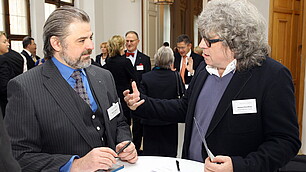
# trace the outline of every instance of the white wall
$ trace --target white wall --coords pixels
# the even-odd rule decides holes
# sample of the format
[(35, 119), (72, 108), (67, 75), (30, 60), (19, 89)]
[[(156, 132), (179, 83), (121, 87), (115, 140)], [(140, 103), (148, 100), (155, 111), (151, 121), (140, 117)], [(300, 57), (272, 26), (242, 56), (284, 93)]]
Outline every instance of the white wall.
[(31, 26), (31, 37), (33, 37), (34, 38), (37, 45), (37, 55), (41, 57), (45, 57), (43, 55), (43, 26), (45, 21), (44, 1), (30, 0), (30, 8)]
[[(88, 13), (91, 19), (92, 30), (94, 33), (94, 38), (95, 48), (94, 53), (92, 57), (100, 53), (99, 44), (102, 42), (106, 41), (114, 35), (119, 35), (124, 36), (127, 31), (132, 30), (136, 31), (139, 35), (141, 40), (142, 30), (141, 31), (142, 26), (141, 12), (141, 0), (81, 0), (75, 0), (75, 6), (82, 9)], [(140, 51), (142, 49), (141, 42), (138, 47)]]
[(265, 0), (249, 0), (250, 2), (254, 4), (264, 17), (266, 19), (267, 25), (266, 35), (268, 36), (268, 32), (269, 20), (269, 11), (270, 1), (268, 0), (269, 1)]
[[(93, 53), (92, 58), (96, 56), (95, 55), (100, 53), (99, 47), (100, 43), (106, 41), (111, 37), (116, 34), (124, 36), (127, 31), (132, 30), (136, 31), (139, 34), (141, 42), (142, 29), (141, 8), (141, 0), (79, 0), (75, 0), (75, 6), (82, 9), (87, 12), (90, 17), (92, 30), (94, 34), (93, 39), (95, 45), (95, 49)], [(43, 58), (43, 39), (42, 39), (44, 20), (44, 1), (30, 0), (31, 12), (30, 11), (31, 19), (32, 37), (34, 38), (37, 44), (37, 54)], [(142, 50), (142, 42), (138, 45), (139, 50)]]

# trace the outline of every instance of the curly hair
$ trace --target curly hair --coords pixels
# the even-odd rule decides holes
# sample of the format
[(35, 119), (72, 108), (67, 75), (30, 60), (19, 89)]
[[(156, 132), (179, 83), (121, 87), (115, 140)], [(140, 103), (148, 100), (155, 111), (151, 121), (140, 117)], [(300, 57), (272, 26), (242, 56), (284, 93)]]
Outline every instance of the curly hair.
[(237, 70), (239, 71), (251, 68), (255, 66), (260, 66), (262, 62), (270, 52), (270, 48), (267, 41), (266, 30), (266, 23), (264, 18), (259, 12), (255, 6), (246, 0), (214, 0), (209, 2), (198, 18), (198, 26), (202, 37), (211, 38), (217, 36), (224, 40), (223, 45), (230, 48), (234, 52), (234, 56), (237, 61)]
[(121, 52), (124, 48), (125, 43), (125, 39), (121, 36), (119, 35), (115, 35), (110, 39), (109, 39), (107, 43), (107, 47), (109, 54), (110, 57), (117, 56), (115, 55), (120, 55)]

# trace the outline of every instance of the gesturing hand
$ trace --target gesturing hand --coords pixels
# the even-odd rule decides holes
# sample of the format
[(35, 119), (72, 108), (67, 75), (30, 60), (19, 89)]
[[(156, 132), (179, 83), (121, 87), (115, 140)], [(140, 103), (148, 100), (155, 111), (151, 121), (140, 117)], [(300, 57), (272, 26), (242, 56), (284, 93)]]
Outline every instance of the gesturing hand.
[(187, 67), (186, 67), (188, 71), (192, 74), (194, 73), (193, 66), (193, 61), (192, 57), (189, 57), (187, 65)]
[(146, 101), (144, 100), (140, 100), (140, 92), (138, 91), (136, 83), (133, 80), (132, 85), (132, 87), (133, 93), (130, 93), (130, 90), (125, 90), (123, 93), (125, 102), (126, 102), (128, 107), (132, 110), (136, 110), (137, 108), (138, 107)]

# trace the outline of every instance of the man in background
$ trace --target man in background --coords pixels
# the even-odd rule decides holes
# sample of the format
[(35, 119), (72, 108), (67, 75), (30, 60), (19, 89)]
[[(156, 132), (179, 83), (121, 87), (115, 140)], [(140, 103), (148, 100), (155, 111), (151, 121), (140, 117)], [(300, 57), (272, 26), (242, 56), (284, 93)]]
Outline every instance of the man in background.
[(3, 117), (5, 116), (5, 110), (7, 102), (7, 85), (9, 81), (10, 80), (15, 77), (23, 73), (23, 72), (27, 71), (27, 68), (25, 60), (26, 60), (21, 54), (11, 49), (8, 50), (10, 51), (4, 54), (3, 54), (0, 60), (0, 101)]
[(188, 85), (190, 83), (193, 76), (196, 70), (199, 65), (204, 59), (203, 57), (197, 54), (192, 51), (192, 44), (188, 35), (184, 34), (181, 35), (177, 37), (177, 45), (176, 47), (178, 51), (173, 55), (175, 56), (174, 67), (180, 74), (184, 83), (184, 84)]
[(22, 43), (23, 45), (24, 50), (20, 53), (25, 56), (27, 60), (27, 69), (29, 70), (35, 66), (35, 62), (40, 59), (40, 57), (36, 55), (36, 51), (37, 47), (35, 42), (34, 39), (34, 38), (27, 36), (23, 39)]
[[(140, 41), (137, 32), (133, 31), (128, 31), (125, 35), (126, 42), (126, 46), (127, 50), (125, 56), (130, 59), (133, 65), (136, 72), (137, 81), (140, 83), (142, 79), (142, 74), (151, 71), (151, 64), (150, 57), (144, 54), (137, 49), (137, 47)], [(140, 154), (141, 152), (140, 150), (143, 133), (143, 128), (141, 122), (140, 124), (140, 119), (133, 117), (132, 131), (133, 135), (133, 141), (135, 144), (136, 149)]]

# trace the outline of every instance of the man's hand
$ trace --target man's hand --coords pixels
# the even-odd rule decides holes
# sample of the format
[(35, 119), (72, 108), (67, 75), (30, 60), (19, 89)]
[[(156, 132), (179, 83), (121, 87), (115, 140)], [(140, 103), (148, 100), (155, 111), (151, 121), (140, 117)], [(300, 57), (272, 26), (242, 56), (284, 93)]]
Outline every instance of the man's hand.
[[(137, 150), (136, 152), (135, 146), (133, 142), (131, 142), (131, 144), (121, 152), (118, 156), (122, 161), (126, 161), (130, 163), (136, 163), (136, 162), (138, 159)], [(128, 141), (126, 141), (119, 143), (116, 147), (116, 151), (119, 151), (122, 147), (128, 143)]]
[(132, 110), (136, 110), (138, 106), (139, 106), (145, 102), (145, 100), (140, 100), (140, 93), (137, 88), (137, 86), (134, 80), (132, 83), (132, 87), (133, 93), (130, 94), (130, 90), (125, 90), (123, 93), (125, 102), (126, 102), (128, 107)]
[(233, 167), (231, 158), (228, 156), (217, 156), (212, 160), (214, 161), (210, 161), (210, 159), (208, 156), (205, 160), (205, 167), (204, 171), (207, 172), (233, 172)]
[(111, 148), (105, 147), (98, 147), (100, 148), (95, 148), (91, 150), (91, 151), (81, 158), (79, 159), (75, 159), (72, 164), (70, 172), (90, 172), (102, 169), (106, 170), (110, 168), (116, 161), (115, 157), (117, 157), (117, 155)]
[(192, 57), (189, 57), (186, 69), (189, 70), (187, 71), (193, 75), (194, 74), (193, 65), (193, 61)]

